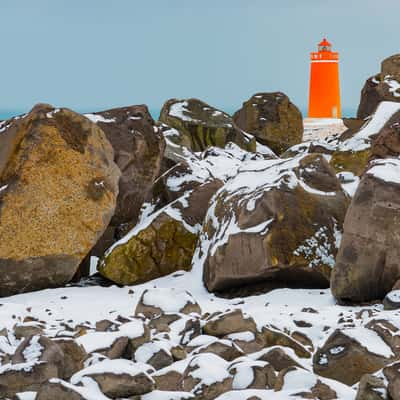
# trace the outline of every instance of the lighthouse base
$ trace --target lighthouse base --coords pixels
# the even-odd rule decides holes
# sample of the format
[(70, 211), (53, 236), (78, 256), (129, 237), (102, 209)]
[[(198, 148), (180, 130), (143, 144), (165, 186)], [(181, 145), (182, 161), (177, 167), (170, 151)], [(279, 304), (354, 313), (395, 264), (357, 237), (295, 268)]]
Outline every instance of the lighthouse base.
[(303, 121), (304, 126), (303, 141), (308, 141), (322, 139), (335, 134), (339, 134), (343, 132), (347, 129), (344, 124), (342, 119), (326, 118), (305, 118)]

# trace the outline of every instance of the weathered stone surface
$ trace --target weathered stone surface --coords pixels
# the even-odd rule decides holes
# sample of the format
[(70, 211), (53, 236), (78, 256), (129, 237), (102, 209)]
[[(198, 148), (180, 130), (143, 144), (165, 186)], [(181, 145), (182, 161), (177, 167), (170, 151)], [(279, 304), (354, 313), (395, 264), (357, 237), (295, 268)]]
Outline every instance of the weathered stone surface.
[(281, 154), (290, 147), (301, 142), (303, 135), (303, 119), (300, 111), (289, 99), (284, 93), (278, 92), (273, 93), (257, 93), (244, 103), (241, 109), (234, 114), (233, 119), (238, 126), (245, 131), (254, 135), (259, 142), (271, 148), (277, 154)]
[[(233, 375), (232, 387), (234, 390), (255, 389), (273, 389), (276, 381), (276, 374), (272, 366), (263, 361), (245, 361), (233, 362), (229, 368), (229, 372)], [(251, 379), (243, 381), (243, 376), (253, 377)]]
[(302, 399), (308, 399), (329, 400), (349, 398), (354, 395), (352, 389), (340, 383), (318, 377), (306, 370), (294, 367), (289, 368), (281, 371), (277, 378), (275, 386), (275, 392), (284, 391), (288, 398), (294, 397)]
[(233, 288), (264, 284), (270, 288), (275, 288), (283, 285), (301, 287), (328, 287), (330, 274), (332, 269), (344, 218), (349, 200), (343, 191), (334, 171), (321, 155), (311, 154), (287, 160), (271, 160), (260, 163), (257, 169), (245, 170), (227, 183), (217, 193), (206, 217), (194, 261), (204, 267), (203, 279), (209, 291), (225, 291)]
[(49, 339), (43, 336), (36, 335), (28, 337), (21, 342), (12, 358), (11, 362), (3, 367), (0, 374), (0, 395), (5, 396), (11, 396), (18, 392), (38, 390), (40, 386), (50, 378), (56, 378), (62, 376), (64, 369), (64, 355), (60, 347)]
[(171, 136), (169, 139), (178, 145), (182, 145), (193, 151), (202, 151), (212, 146), (223, 147), (229, 142), (233, 142), (245, 150), (252, 151), (256, 151), (256, 142), (254, 138), (247, 134), (237, 127), (229, 115), (210, 106), (202, 101), (195, 99), (180, 100), (174, 99), (170, 99), (164, 105), (160, 114), (160, 121), (177, 130), (180, 135)]
[(130, 396), (141, 395), (149, 392), (154, 389), (154, 381), (145, 370), (145, 366), (126, 360), (115, 360), (111, 361), (107, 360), (88, 367), (80, 371), (71, 378), (71, 383), (78, 385), (84, 384), (87, 378), (93, 379), (98, 385), (102, 393), (113, 399), (126, 398)]
[(366, 374), (362, 376), (359, 384), (355, 400), (385, 400), (386, 398), (384, 392), (386, 388), (383, 380), (373, 375), (369, 374)]
[(63, 352), (63, 364), (64, 362), (63, 372), (60, 377), (64, 379), (68, 379), (75, 373), (83, 368), (85, 359), (87, 358), (87, 354), (83, 347), (79, 345), (76, 341), (68, 338), (57, 338), (53, 340), (57, 345)]
[[(228, 370), (229, 363), (217, 356), (212, 354), (204, 353), (193, 358), (189, 363), (183, 375), (183, 390), (191, 392), (200, 400), (213, 400), (221, 394), (226, 392), (232, 389), (232, 376)], [(211, 364), (212, 365), (214, 376), (211, 377), (209, 369)]]
[(255, 322), (253, 318), (248, 316), (244, 316), (242, 311), (239, 309), (222, 313), (218, 313), (207, 320), (203, 328), (204, 333), (214, 336), (221, 337), (233, 333), (249, 331), (255, 333), (256, 331), (256, 326)]
[[(378, 354), (372, 353), (366, 346), (369, 344), (365, 341), (361, 343), (353, 337), (359, 333), (360, 339), (362, 339), (362, 332), (354, 330), (344, 331), (336, 330), (325, 342), (322, 347), (318, 349), (313, 358), (313, 367), (316, 374), (342, 382), (348, 385), (352, 385), (359, 381), (364, 374), (374, 373), (383, 367), (391, 361), (390, 357), (394, 356), (389, 347), (382, 342), (382, 354)], [(365, 333), (369, 331), (363, 327)]]
[(99, 272), (105, 277), (121, 285), (130, 285), (140, 283), (163, 276), (179, 270), (190, 270), (191, 262), (197, 240), (197, 234), (189, 225), (183, 224), (174, 206), (178, 208), (182, 205), (179, 198), (176, 202), (166, 207), (163, 212), (153, 215), (150, 223), (146, 226), (138, 226), (116, 244), (106, 253), (99, 266)]
[[(341, 302), (351, 301), (360, 302), (381, 299), (389, 292), (400, 277), (400, 271), (398, 261), (400, 254), (400, 222), (399, 218), (400, 200), (400, 182), (391, 182), (400, 171), (400, 162), (396, 159), (387, 159), (383, 160), (376, 160), (362, 178), (348, 210), (344, 224), (344, 233), (331, 278), (331, 287), (333, 295)], [(385, 181), (385, 174), (388, 174), (389, 181)]]
[(160, 174), (161, 163), (165, 147), (165, 143), (161, 131), (155, 123), (145, 105), (137, 105), (127, 107), (117, 108), (85, 115), (101, 128), (114, 149), (114, 159), (122, 173), (119, 183), (119, 192), (117, 200), (117, 206), (110, 225), (116, 226), (126, 223), (134, 224), (137, 220), (141, 206), (154, 181)]
[(115, 210), (120, 172), (113, 160), (113, 149), (101, 129), (84, 117), (67, 109), (55, 109), (48, 105), (36, 105), (28, 115), (9, 121), (0, 135), (0, 206), (0, 296), (62, 285), (68, 282), (75, 273), (80, 263), (105, 230)]
[(272, 365), (276, 372), (280, 372), (280, 371), (293, 366), (297, 367), (301, 367), (299, 363), (284, 350), (285, 349), (280, 347), (276, 347), (269, 350), (267, 349), (257, 358), (258, 360), (265, 361)]
[(66, 382), (61, 381), (57, 380), (58, 381), (45, 382), (40, 388), (37, 394), (36, 400), (88, 400), (83, 396), (76, 390), (75, 390), (73, 385), (70, 385)]

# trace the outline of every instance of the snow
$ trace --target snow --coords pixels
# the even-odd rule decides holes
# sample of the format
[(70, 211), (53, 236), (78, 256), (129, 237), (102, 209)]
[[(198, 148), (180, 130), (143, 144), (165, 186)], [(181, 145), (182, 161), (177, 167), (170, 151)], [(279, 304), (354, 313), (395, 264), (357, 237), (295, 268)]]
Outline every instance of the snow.
[(395, 303), (399, 303), (400, 301), (400, 291), (399, 289), (389, 292), (386, 296), (386, 297), (390, 302)]
[(71, 377), (70, 382), (75, 385), (82, 383), (84, 377), (96, 374), (101, 374), (110, 373), (118, 375), (126, 374), (133, 377), (140, 374), (144, 374), (148, 376), (151, 381), (152, 379), (147, 372), (153, 368), (146, 364), (140, 363), (136, 363), (128, 360), (122, 359), (118, 359), (108, 360), (108, 359), (85, 368), (76, 373)]
[(400, 183), (400, 159), (396, 158), (387, 158), (385, 159), (381, 159), (373, 160), (369, 169), (366, 174), (374, 177), (383, 181), (398, 184)]
[(90, 332), (81, 336), (76, 339), (77, 343), (83, 346), (88, 354), (92, 352), (108, 348), (112, 346), (118, 339), (122, 337), (126, 337), (129, 339), (134, 339), (142, 336), (144, 332), (143, 322), (139, 320), (134, 320), (121, 326), (119, 330), (114, 332)]
[(142, 345), (136, 350), (134, 356), (136, 361), (143, 363), (147, 363), (154, 355), (163, 350), (166, 354), (171, 355), (170, 349), (172, 345), (166, 341), (162, 340), (156, 340), (158, 341), (149, 342)]
[(84, 114), (84, 116), (93, 122), (96, 123), (100, 122), (105, 123), (111, 123), (116, 122), (116, 119), (114, 118), (107, 119), (102, 116), (103, 115), (95, 114)]
[(255, 340), (255, 335), (253, 332), (249, 331), (245, 331), (243, 332), (233, 333), (228, 335), (228, 337), (230, 340), (234, 340), (248, 342)]
[(24, 392), (16, 393), (16, 400), (35, 400), (36, 398), (36, 392), (28, 391), (29, 392)]
[(230, 367), (229, 372), (233, 373), (232, 369), (236, 369), (236, 373), (234, 375), (232, 385), (232, 389), (237, 390), (246, 389), (251, 385), (254, 380), (254, 376), (253, 367), (260, 367), (262, 368), (269, 364), (263, 361), (243, 361), (241, 362), (233, 363)]
[(2, 185), (4, 186), (0, 186), (0, 193), (3, 191), (7, 189), (8, 185)]
[(371, 137), (379, 132), (390, 118), (394, 115), (393, 114), (400, 110), (400, 103), (384, 101), (379, 104), (375, 112), (370, 120), (363, 126), (359, 132), (349, 139), (343, 142), (339, 146), (339, 151), (360, 151), (368, 149), (370, 146), (371, 141)]
[(395, 97), (400, 97), (400, 84), (396, 79), (392, 79), (391, 76), (387, 75), (386, 77), (385, 75), (384, 81), (389, 87), (389, 92)]
[(228, 370), (229, 363), (220, 357), (214, 354), (210, 353), (203, 353), (193, 358), (187, 367), (194, 369), (189, 372), (189, 376), (191, 376), (195, 379), (199, 379), (200, 381), (195, 387), (193, 391), (194, 393), (198, 390), (204, 385), (209, 386), (217, 382), (222, 382), (226, 379), (232, 377)]
[(141, 400), (180, 400), (193, 399), (196, 397), (192, 394), (187, 392), (175, 391), (161, 391), (155, 390), (150, 393), (140, 396)]
[(27, 362), (31, 362), (35, 361), (40, 358), (44, 349), (39, 342), (40, 336), (36, 335), (31, 338), (29, 343), (25, 348), (22, 353), (24, 358)]
[(192, 113), (187, 109), (188, 105), (189, 105), (187, 101), (180, 101), (182, 102), (178, 102), (174, 103), (170, 106), (169, 113), (170, 116), (178, 118), (184, 121), (194, 121), (193, 118), (188, 115), (188, 114)]
[[(181, 311), (187, 304), (194, 304), (196, 303), (192, 296), (188, 292), (184, 290), (173, 288), (159, 288), (155, 289), (151, 289), (144, 293), (142, 301), (144, 305), (152, 306), (160, 309), (166, 313), (170, 313), (177, 312)], [(168, 299), (167, 302), (164, 300)]]
[(370, 352), (388, 358), (393, 357), (394, 355), (391, 349), (382, 339), (377, 333), (371, 330), (364, 327), (356, 327), (343, 330), (342, 333), (351, 338), (359, 342), (363, 346)]
[(360, 180), (360, 178), (352, 173), (353, 172), (345, 171), (346, 172), (341, 172), (336, 175), (341, 183), (343, 190), (351, 197), (353, 197), (358, 187)]

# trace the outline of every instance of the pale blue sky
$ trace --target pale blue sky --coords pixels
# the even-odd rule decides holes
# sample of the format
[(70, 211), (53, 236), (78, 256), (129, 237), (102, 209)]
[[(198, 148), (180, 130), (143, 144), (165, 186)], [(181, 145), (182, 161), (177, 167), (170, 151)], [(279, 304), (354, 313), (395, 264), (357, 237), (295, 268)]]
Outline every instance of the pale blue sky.
[(307, 104), (309, 67), (308, 54), (325, 34), (341, 54), (342, 102), (344, 108), (356, 108), (365, 78), (379, 70), (379, 63), (383, 58), (400, 51), (399, 28), (400, 0), (392, 0), (141, 0), (0, 0), (1, 89), (0, 109), (26, 110), (39, 101), (86, 111), (124, 105), (144, 103), (157, 110), (169, 97), (197, 97), (228, 111), (238, 108), (244, 100), (257, 91), (285, 91), (295, 103), (304, 109)]

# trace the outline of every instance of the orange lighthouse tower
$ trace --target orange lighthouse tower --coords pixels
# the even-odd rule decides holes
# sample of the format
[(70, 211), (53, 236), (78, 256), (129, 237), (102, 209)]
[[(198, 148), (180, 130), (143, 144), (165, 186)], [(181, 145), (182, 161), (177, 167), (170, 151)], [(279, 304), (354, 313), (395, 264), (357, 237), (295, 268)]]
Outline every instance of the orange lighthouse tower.
[(339, 74), (339, 52), (332, 52), (332, 45), (325, 38), (318, 45), (318, 51), (310, 53), (311, 59), (311, 64), (308, 118), (341, 118)]

